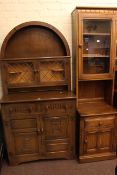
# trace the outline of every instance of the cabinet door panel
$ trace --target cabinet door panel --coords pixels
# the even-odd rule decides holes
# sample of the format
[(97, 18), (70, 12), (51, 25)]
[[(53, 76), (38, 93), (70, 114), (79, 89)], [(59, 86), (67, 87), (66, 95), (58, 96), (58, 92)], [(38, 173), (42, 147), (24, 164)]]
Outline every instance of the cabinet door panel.
[(113, 145), (113, 138), (114, 132), (113, 134), (113, 129), (107, 129), (107, 130), (100, 133), (99, 132), (98, 139), (98, 144), (99, 142), (98, 147), (100, 151), (108, 151), (106, 150), (111, 151), (112, 151), (113, 147), (112, 143)]
[(80, 25), (81, 27), (79, 29), (79, 58), (83, 58), (81, 59), (79, 59), (79, 77), (80, 79), (97, 78), (108, 78), (112, 77), (112, 54), (110, 53), (110, 49), (111, 51), (113, 50), (112, 45), (112, 39), (111, 35), (113, 34), (113, 28), (114, 24), (113, 23), (112, 16), (108, 17), (104, 16), (103, 19), (94, 15), (92, 19), (89, 14), (89, 17), (84, 14), (81, 14), (79, 18)]
[(64, 81), (66, 80), (65, 69), (65, 62), (63, 60), (57, 61), (58, 60), (54, 61), (49, 60), (47, 61), (40, 61), (40, 70), (39, 74), (40, 73), (39, 77), (40, 79), (40, 83), (44, 83), (59, 82)]
[(68, 123), (68, 119), (65, 115), (65, 117), (46, 117), (44, 120), (45, 135), (47, 139), (51, 139), (64, 138), (68, 137), (67, 135)]
[(53, 154), (51, 155), (58, 153), (58, 152), (62, 152), (67, 153), (70, 147), (70, 136), (68, 135), (69, 131), (68, 132), (69, 128), (69, 125), (68, 127), (69, 122), (69, 118), (66, 116), (60, 116), (62, 117), (57, 116), (55, 117), (45, 117), (43, 118), (44, 128), (44, 134), (45, 146), (44, 144), (45, 148), (45, 152), (48, 154)]
[(7, 75), (8, 81), (8, 85), (11, 86), (16, 87), (14, 86), (19, 86), (32, 85), (30, 84), (34, 83), (34, 78), (35, 80), (34, 73), (34, 67), (32, 62), (26, 61), (28, 62), (12, 62), (11, 64), (11, 62), (7, 64), (7, 71), (8, 77)]
[[(14, 150), (14, 154), (17, 155), (18, 161), (20, 162), (22, 155), (24, 158), (23, 162), (24, 161), (27, 160), (28, 157), (38, 155), (38, 154), (40, 155), (41, 146), (40, 137), (41, 137), (39, 132), (40, 130), (40, 124), (38, 124), (38, 116), (34, 114), (32, 115), (23, 115), (17, 114), (9, 121), (10, 123), (11, 132), (13, 140)], [(33, 158), (29, 159), (32, 160), (33, 160)], [(21, 116), (17, 118), (17, 116)]]
[(96, 153), (97, 151), (97, 140), (98, 136), (96, 132), (92, 132), (90, 133), (86, 133), (85, 137), (84, 138), (84, 153), (89, 154)]
[(36, 132), (32, 133), (22, 133), (14, 134), (14, 135), (15, 151), (16, 155), (31, 154), (39, 153), (39, 143), (38, 136)]

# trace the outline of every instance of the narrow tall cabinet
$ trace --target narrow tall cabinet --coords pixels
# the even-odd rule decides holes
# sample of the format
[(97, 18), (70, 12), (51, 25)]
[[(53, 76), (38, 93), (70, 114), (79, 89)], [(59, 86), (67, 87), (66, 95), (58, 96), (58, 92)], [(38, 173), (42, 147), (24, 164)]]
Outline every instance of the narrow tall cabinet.
[(1, 58), (0, 60), (3, 90), (3, 96), (1, 100), (1, 108), (2, 118), (9, 161), (11, 165), (18, 164), (24, 162), (42, 159), (53, 159), (62, 158), (69, 159), (74, 157), (75, 151), (75, 116), (76, 110), (75, 97), (71, 91), (70, 70), (70, 52), (68, 44), (61, 32), (49, 24), (35, 21), (33, 22), (27, 22), (17, 26), (6, 36), (1, 49)]
[(77, 7), (72, 13), (73, 39), (73, 65), (74, 75), (73, 79), (75, 79), (74, 84), (74, 90), (76, 91), (77, 101), (78, 120), (80, 121), (80, 129), (79, 127), (80, 134), (78, 139), (77, 152), (80, 162), (88, 162), (108, 159), (115, 158), (116, 154), (116, 119), (117, 111), (113, 107), (114, 74), (115, 59), (116, 53), (115, 29), (116, 15), (117, 14), (116, 9), (94, 8)]

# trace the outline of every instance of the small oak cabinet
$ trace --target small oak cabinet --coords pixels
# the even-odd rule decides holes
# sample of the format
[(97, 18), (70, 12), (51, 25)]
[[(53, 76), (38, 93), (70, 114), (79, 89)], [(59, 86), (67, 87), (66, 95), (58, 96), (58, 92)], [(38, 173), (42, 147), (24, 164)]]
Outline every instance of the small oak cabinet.
[[(103, 160), (113, 158), (115, 158), (116, 152), (116, 110), (115, 110), (111, 107), (109, 105), (105, 104), (105, 107), (104, 107), (103, 103), (97, 103), (96, 101), (96, 104), (94, 102), (90, 104), (84, 104), (82, 105), (86, 105), (90, 108), (89, 109), (85, 109), (87, 108), (80, 106), (83, 104), (79, 104), (80, 124), (80, 141), (79, 158), (80, 162), (88, 162), (92, 161)], [(92, 113), (92, 114), (87, 110), (91, 110), (91, 106), (95, 108), (95, 105), (98, 105), (97, 106), (98, 111), (94, 110)], [(103, 110), (100, 108), (103, 108), (104, 112), (100, 110)], [(86, 113), (83, 112), (85, 111)]]

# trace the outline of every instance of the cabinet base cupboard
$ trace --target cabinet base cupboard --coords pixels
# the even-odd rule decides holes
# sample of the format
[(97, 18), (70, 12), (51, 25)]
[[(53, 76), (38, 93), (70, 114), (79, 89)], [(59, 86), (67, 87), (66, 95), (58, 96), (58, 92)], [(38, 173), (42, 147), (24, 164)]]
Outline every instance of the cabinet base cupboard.
[(108, 105), (103, 102), (90, 102), (86, 103), (79, 103), (79, 113), (80, 127), (80, 131), (79, 158), (79, 162), (81, 163), (86, 162), (90, 162), (94, 161), (111, 159), (116, 158), (116, 120), (117, 112), (112, 106)]
[[(31, 98), (25, 98), (29, 100), (26, 102), (21, 99), (21, 94), (19, 100), (15, 101), (13, 100), (13, 96), (9, 97), (12, 99), (7, 100), (2, 103), (2, 110), (3, 122), (5, 130), (5, 134), (6, 142), (10, 164), (13, 165), (23, 162), (34, 160), (43, 159), (49, 159), (62, 158), (69, 159), (74, 157), (75, 149), (74, 145), (75, 145), (74, 139), (75, 133), (75, 98), (69, 94), (67, 97), (65, 93), (59, 95), (55, 101), (54, 96), (51, 92), (51, 99), (47, 98), (47, 93), (41, 95), (40, 101), (35, 99), (31, 100)], [(45, 99), (45, 94), (47, 99)]]

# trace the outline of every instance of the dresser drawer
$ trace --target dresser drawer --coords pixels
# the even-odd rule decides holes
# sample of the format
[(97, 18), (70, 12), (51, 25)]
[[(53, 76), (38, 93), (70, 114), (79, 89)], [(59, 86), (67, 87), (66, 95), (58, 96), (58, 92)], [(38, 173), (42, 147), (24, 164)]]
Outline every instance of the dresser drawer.
[(106, 127), (107, 125), (107, 127), (111, 126), (109, 127), (114, 126), (115, 118), (115, 116), (113, 115), (106, 118), (107, 119), (104, 118), (103, 117), (99, 123), (100, 126)]
[(24, 113), (28, 114), (37, 112), (41, 112), (42, 111), (42, 107), (41, 103), (37, 103), (39, 104), (37, 106), (35, 102), (31, 103), (17, 103), (13, 104), (15, 103), (9, 104), (4, 105), (3, 111), (4, 110), (6, 114), (6, 111), (8, 115), (11, 114), (9, 115), (15, 114), (19, 114), (17, 113), (23, 114), (21, 113), (26, 114)]
[(34, 102), (30, 103), (29, 102), (27, 103), (19, 103), (5, 104), (3, 108), (2, 108), (4, 112), (11, 115), (14, 114), (12, 115), (19, 114), (29, 114), (33, 113), (32, 114), (36, 113), (52, 115), (67, 114), (65, 113), (69, 114), (73, 113), (74, 114), (76, 110), (75, 109), (75, 100), (51, 100), (49, 101)]
[(49, 116), (49, 114), (52, 115), (67, 114), (72, 114), (73, 113), (74, 114), (76, 110), (75, 109), (75, 100), (73, 101), (68, 100), (70, 101), (65, 100), (67, 101), (50, 101), (49, 103), (45, 103), (46, 112)]

